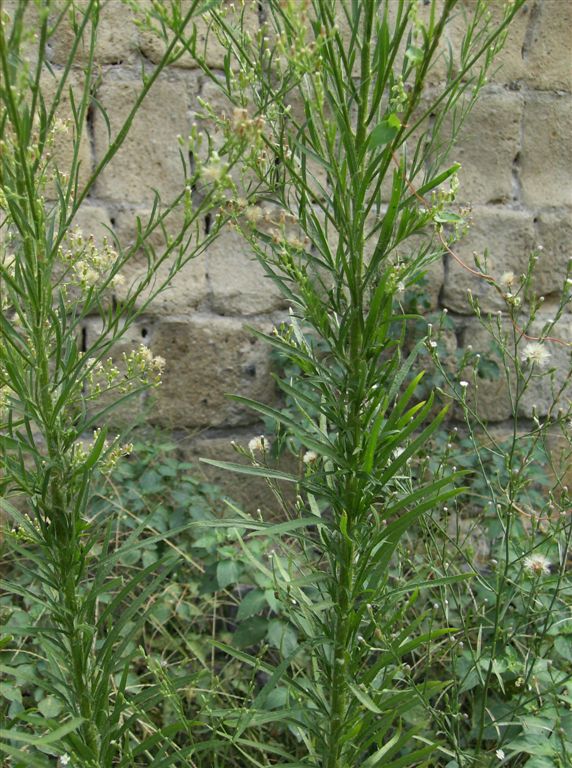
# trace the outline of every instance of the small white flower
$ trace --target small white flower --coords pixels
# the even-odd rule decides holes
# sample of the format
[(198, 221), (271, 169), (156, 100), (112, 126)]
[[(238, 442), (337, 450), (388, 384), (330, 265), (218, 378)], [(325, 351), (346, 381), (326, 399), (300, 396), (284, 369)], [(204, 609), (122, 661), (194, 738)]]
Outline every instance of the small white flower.
[(112, 279), (110, 284), (112, 288), (116, 288), (121, 286), (125, 284), (125, 276), (120, 273), (116, 273)]
[(521, 352), (521, 357), (522, 361), (530, 365), (537, 365), (541, 368), (545, 366), (551, 355), (546, 349), (543, 344), (536, 342), (529, 342)]
[(257, 452), (265, 452), (269, 447), (269, 441), (264, 435), (260, 435), (251, 439), (248, 444), (249, 451), (253, 454)]
[(214, 151), (208, 164), (203, 167), (202, 172), (203, 178), (207, 181), (216, 184), (220, 183), (226, 175), (227, 171), (227, 167), (221, 160), (217, 153)]
[(466, 388), (469, 386), (469, 382), (463, 380), (459, 382), (459, 384), (460, 386), (465, 389)]
[(551, 571), (551, 563), (544, 555), (537, 553), (525, 558), (524, 561), (524, 566), (529, 572), (531, 574), (535, 576), (545, 575), (549, 575)]
[(263, 210), (257, 205), (246, 208), (245, 213), (245, 217), (248, 222), (252, 224), (257, 224), (261, 220), (263, 216)]
[(312, 450), (308, 450), (310, 451), (306, 451), (303, 457), (303, 463), (308, 465), (314, 463), (318, 458), (318, 456), (316, 452)]
[(497, 749), (495, 753), (497, 758), (500, 760), (504, 760), (505, 758), (505, 754), (504, 750), (500, 749)]
[(515, 279), (515, 275), (511, 270), (502, 274), (499, 281), (502, 287), (507, 289), (512, 287), (514, 283)]
[(59, 761), (61, 766), (66, 766), (70, 765), (70, 758), (68, 754), (65, 754), (60, 757), (60, 761)]
[(406, 287), (404, 282), (403, 281), (399, 281), (396, 286), (396, 289), (398, 293), (402, 293), (404, 292)]
[(429, 342), (429, 346), (432, 348), (436, 348), (438, 345), (436, 341), (432, 340), (430, 341)]

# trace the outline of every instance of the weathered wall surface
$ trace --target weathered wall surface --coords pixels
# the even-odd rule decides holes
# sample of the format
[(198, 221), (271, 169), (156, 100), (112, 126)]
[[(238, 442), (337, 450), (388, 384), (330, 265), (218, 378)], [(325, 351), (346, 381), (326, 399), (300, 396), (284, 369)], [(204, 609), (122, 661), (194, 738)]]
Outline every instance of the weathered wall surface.
[[(530, 0), (519, 13), (500, 61), (466, 127), (451, 158), (461, 161), (461, 198), (473, 204), (473, 225), (457, 253), (469, 264), (474, 254), (490, 250), (488, 270), (496, 279), (509, 270), (518, 275), (525, 270), (530, 250), (542, 244), (536, 284), (545, 297), (545, 314), (554, 307), (572, 248), (572, 1), (568, 0)], [(165, 379), (152, 413), (154, 423), (175, 430), (190, 454), (228, 458), (231, 438), (245, 442), (260, 430), (252, 414), (225, 399), (225, 393), (232, 392), (272, 401), (277, 397), (269, 372), (269, 351), (244, 328), (246, 322), (267, 329), (283, 316), (285, 304), (234, 232), (227, 230), (209, 251), (188, 266), (140, 324), (130, 341), (142, 341), (168, 360)], [(177, 135), (188, 135), (200, 95), (209, 87), (187, 57), (162, 77), (145, 103), (121, 152), (99, 179), (80, 218), (83, 230), (97, 234), (110, 226), (124, 242), (133, 236), (135, 216), (149, 210), (153, 187), (167, 198), (180, 191), (181, 176)], [(97, 58), (102, 70), (96, 96), (116, 124), (132, 102), (142, 63), (157, 60), (157, 43), (131, 23), (121, 0), (111, 0), (104, 6)], [(456, 324), (456, 344), (489, 345), (469, 309), (466, 290), (470, 288), (485, 310), (503, 310), (497, 293), (446, 256), (430, 275), (428, 290), (434, 310), (446, 308)], [(500, 424), (511, 414), (503, 382), (482, 382), (478, 405), (484, 417)], [(84, 152), (85, 172), (99, 160), (107, 144), (107, 127), (98, 111), (92, 111), (87, 128)], [(56, 68), (64, 63), (70, 42), (63, 29), (51, 48), (52, 63)], [(560, 336), (572, 339), (572, 319), (566, 316), (560, 326)], [(568, 348), (554, 346), (553, 357), (567, 367)], [(223, 49), (212, 47), (211, 64), (222, 64)], [(255, 503), (263, 503), (264, 489), (249, 490)], [(87, 337), (98, 332), (96, 319), (86, 324)], [(259, 24), (264, 10), (252, 13), (252, 27)], [(455, 46), (458, 33), (453, 23), (449, 33)], [(542, 409), (543, 393), (538, 391), (538, 405)], [(530, 412), (530, 401), (522, 406)]]

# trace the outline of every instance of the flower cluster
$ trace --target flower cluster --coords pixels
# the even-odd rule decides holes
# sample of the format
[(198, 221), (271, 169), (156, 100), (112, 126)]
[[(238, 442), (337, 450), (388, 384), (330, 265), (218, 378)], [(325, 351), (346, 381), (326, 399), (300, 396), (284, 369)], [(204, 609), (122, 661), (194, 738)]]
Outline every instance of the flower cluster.
[(145, 385), (156, 386), (160, 385), (162, 375), (166, 366), (166, 362), (164, 358), (160, 356), (154, 356), (149, 348), (142, 344), (137, 349), (132, 351), (128, 354), (124, 353), (123, 357), (126, 365), (126, 375), (128, 380), (136, 380)]
[[(2, 419), (5, 411), (9, 405), (9, 398), (12, 392), (11, 388), (5, 384), (0, 386), (0, 419)], [(1, 346), (0, 349), (1, 352)]]
[[(124, 456), (128, 456), (133, 450), (133, 443), (120, 444), (117, 436), (113, 441), (105, 440), (103, 444), (99, 466), (99, 470), (104, 474), (108, 474), (112, 472), (120, 458)], [(93, 440), (89, 443), (82, 441), (78, 441), (73, 445), (72, 460), (72, 466), (79, 469), (87, 460), (91, 454), (95, 445), (99, 438), (101, 433), (101, 429), (96, 429), (93, 434)]]
[(211, 183), (216, 186), (226, 187), (229, 180), (228, 171), (228, 165), (222, 161), (217, 152), (215, 150), (211, 155), (208, 162), (201, 168), (201, 176), (207, 183)]
[[(97, 248), (93, 234), (85, 237), (78, 227), (76, 228), (68, 233), (65, 246), (60, 246), (58, 253), (59, 258), (69, 271), (68, 282), (81, 287), (82, 291), (87, 291), (106, 282), (118, 258), (118, 254), (111, 246), (108, 240), (104, 236), (101, 248)], [(121, 284), (124, 278), (116, 273), (111, 282), (112, 287)]]
[(266, 453), (270, 446), (269, 440), (263, 435), (261, 435), (253, 438), (249, 441), (248, 446), (249, 451), (253, 455), (257, 453)]
[(88, 373), (86, 379), (89, 390), (91, 396), (96, 396), (113, 387), (118, 381), (120, 377), (120, 370), (114, 363), (111, 357), (104, 361), (98, 361)]
[(240, 137), (256, 141), (262, 134), (266, 125), (266, 119), (261, 115), (254, 118), (250, 118), (247, 109), (238, 107), (234, 109), (232, 119), (232, 128), (235, 134)]

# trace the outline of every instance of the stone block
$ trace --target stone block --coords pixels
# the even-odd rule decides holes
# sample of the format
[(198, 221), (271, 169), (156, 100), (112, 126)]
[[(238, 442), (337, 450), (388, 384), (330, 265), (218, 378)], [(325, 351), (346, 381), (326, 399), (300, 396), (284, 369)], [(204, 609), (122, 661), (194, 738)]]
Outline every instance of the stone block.
[(105, 237), (112, 243), (113, 235), (113, 228), (109, 214), (106, 207), (93, 203), (90, 201), (83, 204), (78, 211), (72, 223), (72, 229), (77, 226), (82, 232), (85, 237), (93, 236), (97, 245), (101, 245)]
[(549, 469), (551, 475), (560, 486), (565, 486), (572, 487), (572, 448), (569, 433), (555, 430), (549, 433), (548, 444), (551, 453), (552, 465)]
[[(186, 38), (190, 39), (192, 35), (196, 34), (196, 50), (198, 55), (205, 60), (208, 67), (215, 69), (225, 69), (225, 58), (228, 54), (228, 48), (217, 37), (213, 30), (208, 12), (200, 16), (192, 18), (187, 26)], [(237, 28), (242, 14), (244, 14), (244, 29), (254, 34), (259, 27), (259, 20), (258, 3), (250, 0), (243, 4), (234, 3), (230, 0), (224, 0), (218, 10), (224, 12), (226, 23)], [(157, 32), (146, 29), (142, 29), (140, 33), (139, 45), (144, 56), (154, 63), (158, 62), (164, 54), (166, 49), (165, 42)], [(195, 59), (187, 52), (183, 52), (181, 56), (176, 59), (174, 66), (184, 68), (193, 68), (197, 66)], [(191, 0), (183, 0), (180, 4), (182, 18), (189, 11), (192, 5)], [(231, 56), (231, 68), (236, 70), (239, 66), (237, 61)], [(147, 0), (141, 8), (151, 7), (151, 3)]]
[[(100, 3), (94, 59), (100, 64), (132, 64), (138, 54), (138, 29), (134, 22), (134, 14), (124, 0), (109, 0)], [(74, 10), (63, 16), (48, 44), (48, 57), (51, 63), (58, 65), (65, 65), (69, 57), (69, 53), (77, 38), (83, 18), (83, 14), (88, 6), (88, 0), (75, 0)], [(92, 30), (91, 22), (88, 22), (79, 44), (74, 62), (74, 66), (85, 66), (89, 60), (89, 49)]]
[(559, 299), (567, 272), (567, 266), (572, 256), (572, 213), (567, 209), (560, 211), (543, 211), (536, 218), (539, 245), (544, 249), (540, 252), (533, 284), (536, 291), (539, 295), (544, 295), (546, 299)]
[(394, 252), (395, 261), (407, 264), (417, 257), (420, 251), (427, 247), (431, 241), (433, 247), (431, 253), (428, 257), (433, 259), (424, 271), (422, 276), (418, 283), (410, 286), (408, 290), (416, 297), (417, 310), (425, 312), (434, 309), (438, 306), (445, 276), (444, 262), (441, 254), (443, 250), (439, 242), (431, 238), (431, 232), (425, 236), (412, 236), (399, 245)]
[[(464, 332), (464, 347), (471, 345), (473, 352), (498, 365), (498, 376), (473, 379), (468, 372), (465, 378), (470, 381), (467, 397), (475, 407), (480, 417), (488, 421), (496, 422), (512, 419), (515, 407), (518, 417), (531, 418), (534, 412), (540, 417), (555, 416), (559, 408), (569, 410), (572, 405), (572, 359), (571, 355), (572, 329), (572, 315), (564, 315), (546, 340), (538, 342), (549, 319), (543, 312), (526, 330), (528, 338), (520, 337), (521, 329), (514, 327), (508, 318), (503, 318), (500, 332), (508, 353), (503, 363), (498, 344), (492, 333), (475, 318), (468, 319)], [(518, 341), (517, 352), (518, 358), (522, 363), (527, 345), (531, 343), (541, 343), (543, 348), (549, 354), (544, 366), (522, 367), (527, 383), (523, 392), (521, 383), (518, 394), (514, 361), (515, 337)], [(495, 329), (495, 335), (499, 337), (499, 332)]]
[(554, 206), (572, 206), (572, 116), (572, 95), (561, 95), (546, 93), (532, 93), (525, 98), (522, 151), (519, 160), (520, 180), (522, 187), (522, 200), (525, 205), (535, 208)]
[(37, 32), (41, 25), (39, 9), (35, 3), (31, 2), (22, 2), (22, 0), (2, 0), (1, 9), (3, 16), (7, 21), (4, 32), (7, 40), (12, 32), (12, 22), (17, 11), (23, 12), (22, 36), (19, 45), (19, 54), (26, 65), (36, 65), (38, 57), (38, 37)]
[[(516, 14), (508, 28), (508, 33), (501, 49), (497, 54), (487, 75), (487, 82), (502, 84), (516, 84), (526, 76), (526, 63), (523, 59), (522, 50), (529, 26), (533, 5), (526, 3)], [(476, 0), (461, 0), (454, 10), (450, 20), (446, 26), (442, 41), (439, 46), (441, 57), (429, 75), (429, 82), (443, 81), (446, 70), (446, 59), (444, 55), (450, 44), (457, 62), (467, 29), (466, 16), (472, 17), (476, 6)], [(487, 8), (491, 15), (491, 33), (503, 19), (506, 5), (505, 0), (491, 0)], [(429, 14), (430, 5), (424, 13)], [(441, 74), (440, 80), (435, 74)], [(454, 71), (458, 74), (458, 66)]]
[[(462, 314), (472, 314), (466, 293), (470, 289), (484, 311), (506, 310), (506, 304), (500, 292), (493, 285), (471, 273), (469, 269), (476, 269), (474, 256), (475, 252), (483, 265), (483, 270), (498, 282), (504, 273), (513, 272), (517, 279), (526, 269), (530, 255), (536, 244), (536, 238), (532, 215), (525, 212), (493, 207), (478, 207), (473, 211), (471, 228), (462, 240), (454, 246), (453, 250), (466, 266), (461, 266), (450, 254), (445, 258), (447, 264), (442, 302), (448, 308)], [(484, 251), (488, 249), (488, 257), (484, 265)]]
[[(558, 322), (549, 336), (559, 341), (549, 340), (542, 342), (544, 348), (550, 355), (544, 368), (533, 368), (529, 383), (519, 403), (518, 412), (520, 416), (531, 417), (534, 409), (539, 416), (544, 417), (549, 414), (555, 415), (560, 407), (569, 412), (572, 408), (572, 315), (566, 314)], [(528, 336), (540, 337), (549, 318), (540, 314), (527, 331)], [(521, 353), (529, 342), (523, 339), (519, 347)]]
[(474, 317), (465, 322), (463, 336), (465, 348), (470, 346), (474, 354), (480, 354), (483, 361), (490, 361), (498, 367), (496, 374), (488, 376), (474, 376), (472, 368), (463, 372), (463, 377), (470, 383), (467, 392), (467, 401), (476, 412), (480, 418), (486, 422), (501, 422), (512, 418), (512, 407), (510, 389), (500, 358), (497, 344), (491, 333)]
[(529, 25), (522, 48), (522, 59), (525, 65), (525, 79), (531, 87), (541, 90), (553, 90), (572, 91), (572, 51), (571, 42), (572, 20), (572, 4), (566, 0), (542, 0), (531, 5)]
[[(459, 173), (460, 188), (458, 197), (459, 201), (475, 204), (506, 203), (514, 200), (515, 192), (513, 181), (513, 163), (520, 149), (520, 130), (523, 106), (522, 96), (517, 93), (508, 93), (494, 85), (484, 91), (467, 118), (459, 134), (449, 159), (462, 163)], [(445, 132), (445, 136), (451, 131), (449, 126)]]
[(241, 320), (197, 313), (190, 317), (171, 317), (156, 324), (150, 336), (150, 346), (154, 355), (161, 355), (167, 362), (162, 384), (159, 390), (153, 420), (163, 427), (179, 427), (234, 426), (255, 423), (258, 419), (254, 412), (227, 398), (226, 394), (237, 394), (266, 402), (274, 402), (278, 399), (271, 373), (270, 349), (245, 328)]
[[(189, 135), (189, 96), (186, 80), (171, 72), (159, 78), (142, 104), (121, 147), (109, 165), (102, 171), (95, 186), (96, 195), (115, 202), (144, 203), (153, 200), (155, 189), (163, 201), (170, 200), (182, 192), (185, 180), (179, 143), (177, 137)], [(141, 83), (127, 72), (115, 72), (108, 70), (97, 92), (98, 101), (109, 117), (112, 140), (122, 127), (141, 90)], [(94, 136), (96, 160), (101, 161), (109, 147), (108, 125), (98, 108), (94, 114)]]
[(209, 296), (211, 308), (220, 315), (235, 314), (246, 316), (260, 314), (286, 308), (286, 302), (275, 283), (268, 277), (263, 268), (250, 251), (250, 246), (239, 232), (226, 228), (205, 252), (205, 259), (208, 276)]
[[(178, 257), (176, 248), (173, 253), (167, 256), (156, 269), (156, 276), (148, 288), (144, 289), (136, 303), (139, 308), (149, 300), (153, 291), (168, 280), (169, 282), (153, 300), (149, 309), (155, 315), (187, 314), (198, 307), (207, 297), (208, 290), (205, 258), (204, 254), (189, 259), (175, 275), (172, 271)], [(146, 278), (148, 271), (148, 258), (143, 252), (135, 252), (120, 272), (126, 280), (115, 289), (115, 296), (118, 302), (124, 301), (132, 288)], [(135, 211), (128, 209), (119, 209), (115, 214), (114, 219), (117, 238), (123, 247), (128, 247), (134, 242), (136, 235), (136, 219), (140, 218), (144, 226), (149, 219), (150, 211), (146, 209)], [(165, 255), (166, 244), (164, 235), (161, 228), (157, 228), (147, 239), (147, 246), (153, 248), (158, 260)], [(182, 211), (174, 210), (165, 223), (167, 236), (176, 237), (183, 223)], [(184, 259), (192, 254), (193, 247), (197, 245), (195, 237), (192, 241)]]

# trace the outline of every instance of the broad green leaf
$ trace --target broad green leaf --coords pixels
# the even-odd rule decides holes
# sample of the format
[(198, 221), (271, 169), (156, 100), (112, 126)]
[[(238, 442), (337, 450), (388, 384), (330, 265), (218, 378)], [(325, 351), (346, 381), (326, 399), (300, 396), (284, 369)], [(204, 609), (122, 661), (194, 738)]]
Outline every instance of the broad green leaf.
[(394, 139), (398, 132), (400, 125), (399, 121), (396, 115), (390, 115), (387, 119), (382, 121), (375, 127), (370, 135), (369, 142), (370, 149), (374, 149), (390, 142)]
[(288, 623), (278, 619), (274, 619), (269, 622), (267, 637), (270, 644), (281, 652), (283, 656), (287, 657), (292, 655), (298, 647), (298, 641), (296, 633), (293, 627)]
[(217, 582), (219, 587), (223, 589), (237, 582), (240, 574), (240, 569), (238, 563), (233, 560), (225, 560), (217, 563)]
[(28, 754), (22, 750), (11, 745), (0, 742), (0, 752), (10, 756), (17, 760), (19, 764), (33, 768), (53, 768), (53, 761), (49, 760), (49, 758), (41, 758)]
[(233, 635), (233, 644), (239, 649), (251, 647), (264, 639), (268, 630), (268, 619), (256, 616), (242, 622)]
[(55, 718), (62, 712), (62, 702), (54, 696), (50, 695), (41, 700), (38, 704), (39, 711), (47, 718)]
[(349, 686), (354, 695), (363, 706), (374, 714), (379, 715), (383, 715), (383, 710), (378, 707), (377, 705), (369, 695), (357, 685), (350, 683)]
[(464, 219), (459, 215), (449, 211), (444, 211), (437, 213), (433, 216), (433, 220), (438, 223), (448, 224), (449, 223), (463, 223)]
[(422, 49), (415, 46), (409, 46), (405, 53), (406, 57), (415, 64), (418, 64), (422, 62), (424, 57), (424, 53)]
[(238, 609), (236, 617), (239, 622), (258, 613), (268, 606), (264, 591), (257, 589), (253, 589), (246, 594), (242, 599)]

